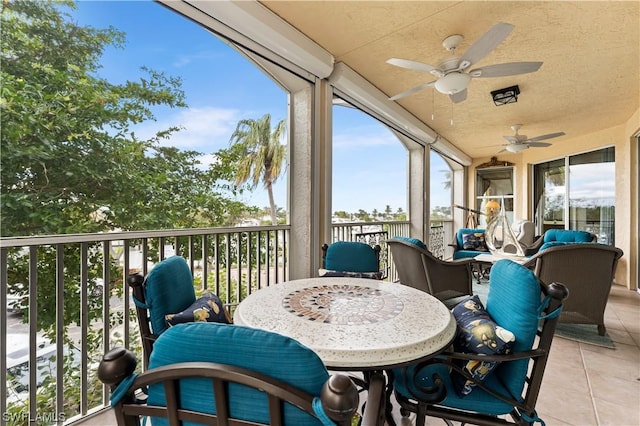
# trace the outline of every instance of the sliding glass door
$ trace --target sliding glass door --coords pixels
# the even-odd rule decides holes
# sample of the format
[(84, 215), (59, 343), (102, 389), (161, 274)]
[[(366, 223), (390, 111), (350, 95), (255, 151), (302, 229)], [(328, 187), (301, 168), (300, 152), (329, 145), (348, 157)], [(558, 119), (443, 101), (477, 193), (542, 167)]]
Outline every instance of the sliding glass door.
[(615, 189), (615, 149), (611, 147), (596, 151), (571, 156), (561, 159), (539, 164), (534, 166), (534, 197), (536, 233), (541, 234), (550, 229), (557, 228), (562, 229), (585, 230), (597, 235), (599, 243), (614, 245)]

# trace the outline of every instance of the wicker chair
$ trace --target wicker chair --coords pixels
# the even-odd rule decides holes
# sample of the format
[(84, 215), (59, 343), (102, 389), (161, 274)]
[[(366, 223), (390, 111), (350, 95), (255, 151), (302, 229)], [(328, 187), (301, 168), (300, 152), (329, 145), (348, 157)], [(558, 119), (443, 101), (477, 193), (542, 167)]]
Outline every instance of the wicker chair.
[(401, 283), (426, 292), (434, 296), (448, 305), (452, 304), (459, 297), (473, 294), (472, 289), (472, 282), (473, 276), (471, 267), (472, 259), (461, 259), (454, 261), (444, 261), (434, 256), (427, 250), (426, 245), (419, 240), (399, 237), (395, 237), (386, 241), (390, 248), (395, 266)]
[[(291, 338), (263, 330), (234, 325), (197, 322), (176, 325), (165, 332), (155, 341), (149, 370), (135, 376), (136, 358), (131, 352), (123, 348), (114, 348), (104, 356), (98, 368), (98, 377), (112, 389), (111, 402), (119, 426), (137, 426), (148, 416), (154, 426), (191, 424), (320, 426), (328, 423), (327, 418), (341, 426), (349, 425), (359, 404), (358, 390), (352, 380), (344, 374), (331, 375), (315, 352)], [(381, 373), (371, 377), (362, 424), (381, 425), (383, 421), (384, 393), (384, 379)], [(142, 388), (148, 395), (146, 401), (136, 400), (136, 392)]]
[(608, 245), (593, 243), (581, 243), (556, 246), (542, 250), (528, 260), (524, 265), (531, 269), (543, 283), (561, 282), (567, 286), (571, 294), (565, 303), (560, 319), (561, 323), (588, 324), (597, 324), (599, 334), (604, 335), (606, 331), (604, 323), (604, 313), (606, 306), (618, 261), (623, 254), (621, 249)]
[[(415, 426), (424, 426), (426, 415), (468, 424), (485, 425), (501, 425), (510, 424), (523, 426), (541, 422), (535, 409), (560, 310), (569, 291), (561, 284), (543, 285), (529, 269), (509, 260), (498, 260), (491, 269), (488, 299), (486, 303), (486, 310), (495, 323), (513, 333), (515, 337), (511, 354), (477, 354), (467, 350), (449, 351), (416, 365), (394, 370), (394, 391), (403, 417), (412, 412), (417, 414)], [(488, 348), (494, 340), (493, 333), (482, 327), (482, 319), (469, 324), (480, 323), (480, 328), (475, 335), (477, 340), (489, 342)], [(475, 388), (469, 393), (461, 395), (456, 384), (460, 378)], [(482, 363), (499, 363), (490, 374), (482, 371)]]

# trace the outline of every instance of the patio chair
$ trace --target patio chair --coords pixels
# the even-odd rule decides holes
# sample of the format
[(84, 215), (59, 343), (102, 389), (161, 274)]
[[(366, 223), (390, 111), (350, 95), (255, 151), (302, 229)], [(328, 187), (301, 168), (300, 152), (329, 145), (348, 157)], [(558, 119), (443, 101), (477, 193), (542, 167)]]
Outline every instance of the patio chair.
[(196, 296), (192, 273), (185, 259), (179, 256), (172, 256), (156, 264), (146, 277), (139, 273), (129, 275), (127, 281), (132, 290), (142, 342), (144, 358), (144, 369), (148, 367), (149, 358), (152, 351), (155, 340), (173, 324), (190, 321), (210, 321), (230, 323), (231, 321), (227, 311), (217, 296), (207, 293), (197, 300)]
[(564, 283), (571, 293), (571, 297), (564, 303), (563, 311), (559, 318), (560, 323), (588, 324), (597, 324), (598, 335), (604, 335), (606, 331), (604, 323), (604, 313), (614, 277), (618, 261), (623, 254), (622, 250), (613, 246), (595, 243), (583, 243), (581, 244), (570, 244), (551, 247), (540, 251), (526, 262), (525, 266), (530, 268), (542, 282), (547, 283), (556, 281)]
[[(469, 258), (473, 258), (481, 254), (485, 254), (490, 253), (485, 242), (485, 229), (481, 228), (460, 228), (456, 233), (454, 240), (449, 246), (453, 247), (453, 260)], [(474, 262), (471, 266), (473, 273), (476, 277), (479, 285), (482, 279), (488, 277), (490, 265)]]
[(510, 260), (500, 260), (491, 268), (489, 290), (485, 311), (476, 295), (462, 302), (452, 309), (458, 324), (458, 333), (452, 350), (419, 364), (394, 371), (394, 390), (402, 414), (417, 413), (416, 426), (425, 425), (425, 415), (477, 425), (531, 424), (539, 420), (535, 408), (563, 300), (567, 297), (568, 291), (564, 285), (556, 283), (545, 285), (536, 278), (532, 271)]
[(361, 242), (343, 241), (338, 241), (330, 245), (324, 244), (322, 247), (322, 268), (319, 272), (319, 276), (343, 276), (365, 278), (380, 279), (384, 278), (384, 274), (380, 269), (380, 255), (381, 247), (377, 244), (374, 246)]
[[(98, 378), (111, 387), (111, 404), (119, 426), (139, 425), (141, 416), (149, 416), (153, 425), (205, 424), (288, 425), (296, 426), (332, 424), (349, 425), (359, 403), (358, 390), (349, 377), (343, 374), (330, 375), (317, 354), (294, 339), (272, 332), (243, 326), (214, 323), (189, 323), (175, 326), (165, 332), (156, 340), (150, 362), (150, 369), (139, 375), (133, 374), (136, 367), (135, 355), (123, 348), (115, 348), (105, 355), (98, 368)], [(364, 416), (368, 425), (380, 425), (384, 394), (384, 381), (380, 373), (369, 389)], [(135, 401), (135, 392), (144, 387), (149, 395), (146, 402)]]
[(461, 296), (472, 295), (472, 284), (473, 276), (471, 268), (471, 259), (461, 259), (453, 261), (444, 261), (432, 255), (423, 242), (417, 239), (399, 237), (387, 240), (399, 278), (400, 283), (426, 292), (434, 296), (448, 305)]

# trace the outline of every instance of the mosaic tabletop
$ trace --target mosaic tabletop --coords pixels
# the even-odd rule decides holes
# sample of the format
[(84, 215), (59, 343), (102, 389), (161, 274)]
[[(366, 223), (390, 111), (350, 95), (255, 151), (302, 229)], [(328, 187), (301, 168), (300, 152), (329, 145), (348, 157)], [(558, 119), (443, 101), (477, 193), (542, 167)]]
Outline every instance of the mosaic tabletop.
[(272, 285), (248, 296), (237, 308), (234, 314), (234, 323), (268, 330), (292, 337), (313, 349), (323, 360), (328, 367), (338, 369), (363, 369), (395, 366), (426, 357), (440, 351), (449, 344), (455, 333), (455, 323), (449, 311), (440, 301), (423, 292), (401, 284), (360, 278), (325, 277), (296, 280)]

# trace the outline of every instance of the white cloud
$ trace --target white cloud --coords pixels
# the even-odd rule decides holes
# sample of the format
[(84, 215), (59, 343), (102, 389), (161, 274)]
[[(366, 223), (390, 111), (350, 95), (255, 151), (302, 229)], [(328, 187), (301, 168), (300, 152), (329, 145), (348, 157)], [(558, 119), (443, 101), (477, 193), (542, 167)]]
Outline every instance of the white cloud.
[(157, 131), (166, 129), (171, 126), (179, 126), (183, 129), (173, 134), (169, 139), (160, 140), (162, 146), (172, 146), (184, 150), (194, 150), (206, 153), (211, 153), (228, 146), (229, 139), (241, 115), (239, 110), (210, 107), (197, 107), (179, 111), (172, 111), (164, 117), (158, 117), (158, 121), (145, 123), (136, 129), (137, 134), (144, 139), (152, 137)]

